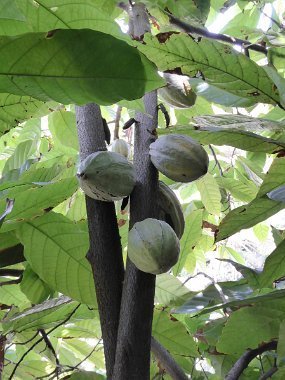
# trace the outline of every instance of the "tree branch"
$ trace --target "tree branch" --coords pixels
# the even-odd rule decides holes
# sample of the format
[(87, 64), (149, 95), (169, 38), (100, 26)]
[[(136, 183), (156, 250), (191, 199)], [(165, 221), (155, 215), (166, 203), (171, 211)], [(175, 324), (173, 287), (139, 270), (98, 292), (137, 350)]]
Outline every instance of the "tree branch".
[(170, 12), (164, 11), (169, 17), (170, 23), (178, 27), (187, 33), (191, 34), (192, 33), (211, 39), (228, 43), (234, 45), (238, 45), (246, 49), (250, 49), (267, 55), (267, 48), (261, 45), (252, 43), (246, 40), (241, 39), (218, 33), (212, 33), (205, 29), (190, 25), (173, 16)]
[(1, 276), (18, 277), (22, 275), (23, 274), (23, 270), (13, 269), (0, 269), (0, 276)]
[(257, 356), (267, 351), (274, 350), (276, 350), (278, 341), (271, 341), (271, 342), (263, 344), (260, 346), (258, 348), (246, 351), (243, 355), (239, 358), (231, 369), (226, 377), (226, 380), (238, 380), (243, 371), (244, 371), (252, 360)]
[[(99, 312), (103, 339), (107, 374), (107, 378), (112, 378), (113, 366), (114, 366), (121, 297), (122, 286), (124, 271), (120, 240), (114, 203), (98, 201), (90, 198), (86, 196), (86, 203), (89, 233), (90, 247), (87, 257), (92, 267)], [(99, 106), (95, 104), (90, 104), (80, 107), (76, 105), (76, 114), (81, 160), (93, 152), (100, 150), (106, 150), (104, 131), (103, 127), (101, 114)]]
[(152, 352), (156, 358), (162, 365), (166, 372), (170, 375), (173, 380), (188, 380), (188, 378), (185, 374), (181, 368), (175, 361), (166, 349), (156, 340), (152, 337), (151, 342), (151, 348)]
[(59, 374), (60, 363), (54, 348), (51, 343), (44, 329), (39, 329), (39, 332), (41, 335), (46, 344), (46, 345), (50, 350), (54, 356), (56, 363), (55, 373), (57, 378), (58, 378)]

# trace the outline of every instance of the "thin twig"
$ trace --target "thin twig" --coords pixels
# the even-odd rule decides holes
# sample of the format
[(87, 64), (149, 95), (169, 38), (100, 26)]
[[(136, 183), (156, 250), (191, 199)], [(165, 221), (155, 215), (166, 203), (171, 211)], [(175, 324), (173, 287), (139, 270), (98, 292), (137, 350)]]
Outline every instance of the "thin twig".
[(217, 158), (216, 154), (211, 144), (209, 144), (209, 147), (211, 151), (217, 166), (218, 166), (219, 171), (221, 176), (224, 176), (222, 168), (218, 159)]
[(191, 34), (192, 33), (208, 38), (232, 44), (233, 45), (238, 45), (244, 48), (250, 49), (267, 55), (267, 48), (261, 45), (252, 43), (248, 41), (223, 34), (209, 32), (208, 30), (197, 27), (186, 23), (175, 17), (171, 13), (164, 11), (168, 16), (171, 24), (175, 25), (187, 33)]
[[(34, 349), (34, 347), (44, 340), (44, 339), (45, 338), (41, 337), (25, 352), (15, 366), (8, 380), (12, 380), (15, 373), (20, 364), (28, 354), (30, 352)], [(64, 325), (72, 316), (77, 310), (80, 306), (82, 304), (79, 304), (69, 315), (65, 320), (57, 325), (53, 328), (47, 332), (47, 336), (49, 334), (62, 325)]]
[(260, 377), (259, 380), (265, 380), (272, 377), (273, 374), (278, 371), (278, 367), (273, 367), (271, 368)]
[(39, 332), (42, 336), (46, 344), (46, 345), (50, 350), (54, 356), (56, 363), (56, 370), (55, 372), (58, 379), (59, 373), (60, 363), (54, 348), (47, 335), (44, 329), (39, 329)]
[(23, 270), (13, 269), (0, 269), (0, 276), (1, 276), (18, 277), (23, 274)]
[(259, 355), (267, 351), (274, 350), (276, 350), (278, 341), (272, 341), (268, 343), (266, 343), (255, 349), (249, 350), (248, 350), (239, 358), (231, 369), (226, 377), (226, 380), (238, 380), (243, 371), (245, 370), (251, 361)]
[(114, 135), (114, 140), (119, 139), (119, 128), (120, 120), (121, 116), (122, 108), (123, 107), (119, 106), (117, 108), (115, 120)]
[(279, 29), (284, 30), (284, 26), (276, 20), (270, 16), (266, 14), (263, 10), (264, 9), (259, 9), (260, 13), (261, 13), (266, 17), (272, 21), (273, 23), (279, 27)]

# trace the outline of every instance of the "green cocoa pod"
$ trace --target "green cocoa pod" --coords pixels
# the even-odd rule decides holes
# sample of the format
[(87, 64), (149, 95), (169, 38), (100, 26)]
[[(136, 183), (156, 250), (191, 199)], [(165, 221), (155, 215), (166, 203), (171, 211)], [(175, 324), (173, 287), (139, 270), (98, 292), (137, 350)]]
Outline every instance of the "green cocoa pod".
[(148, 218), (140, 222), (135, 223), (133, 227), (129, 232), (128, 241), (128, 254), (129, 258), (139, 270), (147, 273), (156, 274), (165, 273), (177, 262), (180, 250), (180, 243), (173, 229), (165, 222), (157, 219)]
[(160, 136), (154, 143), (150, 144), (150, 155), (153, 165), (163, 174), (174, 181), (187, 183), (196, 180), (202, 176), (205, 175), (208, 169), (209, 159), (207, 154), (203, 147), (196, 141), (188, 136), (175, 134)]
[(85, 193), (85, 194), (94, 199), (105, 201), (112, 201), (119, 200), (129, 195), (133, 190), (135, 183), (135, 174), (133, 166), (125, 157), (117, 153), (101, 151), (89, 155), (86, 159), (81, 162), (78, 171), (77, 176), (79, 180), (80, 186)]
[(129, 145), (125, 140), (121, 139), (117, 139), (115, 140), (114, 140), (111, 146), (111, 151), (122, 155), (127, 158), (128, 158), (129, 154)]
[(163, 76), (167, 82), (166, 86), (158, 90), (158, 94), (162, 99), (164, 101), (174, 108), (188, 108), (192, 107), (195, 103), (197, 97), (195, 93), (191, 88), (191, 86), (188, 80), (188, 77), (180, 75), (174, 74), (164, 73)]
[(172, 227), (176, 234), (180, 240), (182, 236), (185, 228), (185, 223), (182, 209), (179, 201), (175, 194), (166, 184), (159, 180), (158, 200), (159, 214), (159, 218), (165, 221)]

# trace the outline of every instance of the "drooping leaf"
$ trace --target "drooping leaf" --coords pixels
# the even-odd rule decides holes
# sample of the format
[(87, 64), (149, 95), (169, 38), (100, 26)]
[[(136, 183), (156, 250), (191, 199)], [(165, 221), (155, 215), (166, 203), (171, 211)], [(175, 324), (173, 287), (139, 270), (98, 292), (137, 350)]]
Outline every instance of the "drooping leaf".
[[(39, 328), (49, 328), (62, 321), (67, 317), (78, 307), (78, 303), (73, 301), (68, 297), (62, 296), (58, 298), (51, 299), (40, 304), (36, 305), (21, 312), (11, 316), (7, 315), (5, 319), (3, 324), (5, 332), (9, 333), (8, 332), (13, 330), (19, 332), (27, 330), (35, 330)], [(80, 308), (85, 308), (84, 306), (80, 306)]]
[(246, 205), (236, 208), (227, 214), (218, 227), (218, 231), (216, 241), (222, 240), (238, 232), (243, 229), (247, 229), (277, 213), (279, 211), (285, 207), (282, 202), (278, 202), (271, 200), (264, 196), (256, 199)]
[(283, 240), (270, 255), (266, 258), (263, 270), (260, 276), (259, 281), (262, 287), (271, 287), (273, 282), (273, 281), (285, 276), (285, 240)]
[(189, 126), (174, 126), (169, 128), (158, 129), (158, 134), (178, 133), (190, 136), (202, 144), (211, 144), (219, 146), (226, 145), (245, 150), (255, 152), (262, 152), (271, 153), (276, 152), (285, 148), (285, 143), (281, 141), (278, 141), (255, 134), (250, 132), (234, 129), (229, 130), (221, 128), (203, 127), (203, 129), (194, 129)]
[(19, 230), (19, 237), (25, 248), (25, 256), (35, 273), (46, 283), (53, 289), (58, 291), (80, 302), (92, 305), (96, 305), (96, 299), (94, 286), (94, 282), (90, 265), (85, 257), (89, 247), (88, 233), (83, 231), (68, 219), (61, 215), (50, 212), (43, 216), (32, 220), (22, 225)]
[(281, 131), (285, 129), (285, 123), (266, 119), (256, 118), (251, 117), (242, 115), (204, 115), (202, 116), (198, 116), (193, 118), (196, 124), (201, 128), (206, 128), (210, 131), (210, 128), (215, 128), (237, 130), (235, 129), (254, 132), (261, 132), (266, 130), (273, 131)]
[[(67, 104), (71, 103), (82, 104), (93, 102), (106, 105), (111, 104), (123, 99), (132, 100), (140, 97), (147, 92), (163, 85), (163, 80), (158, 76), (155, 66), (132, 46), (110, 35), (96, 31), (86, 29), (80, 30), (56, 30), (49, 33), (34, 33), (26, 34), (15, 37), (2, 37), (0, 41), (0, 48), (2, 60), (0, 82), (0, 92), (10, 92), (17, 95), (28, 95), (44, 101), (52, 99)], [(126, 55), (129, 59), (126, 65)]]
[(227, 45), (215, 41), (211, 41), (204, 39), (198, 42), (183, 33), (178, 34), (173, 34), (165, 41), (162, 34), (155, 37), (149, 37), (145, 38), (145, 45), (139, 45), (138, 48), (151, 60), (156, 64), (161, 71), (174, 69), (181, 72), (181, 74), (193, 77), (199, 73), (211, 84), (238, 96), (252, 100), (252, 105), (260, 102), (265, 103), (276, 104), (279, 100), (279, 95), (272, 81), (262, 67), (258, 65), (243, 54), (237, 52)]

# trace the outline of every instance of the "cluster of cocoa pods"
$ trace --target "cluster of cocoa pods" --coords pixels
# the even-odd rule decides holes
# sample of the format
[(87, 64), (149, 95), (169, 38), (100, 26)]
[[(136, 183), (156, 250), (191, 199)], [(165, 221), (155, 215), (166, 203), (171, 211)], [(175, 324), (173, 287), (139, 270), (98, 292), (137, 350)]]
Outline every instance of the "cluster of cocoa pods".
[[(159, 212), (158, 219), (149, 218), (135, 224), (129, 232), (128, 243), (128, 255), (130, 259), (140, 270), (148, 273), (157, 274), (167, 272), (178, 260), (180, 249), (179, 240), (183, 234), (185, 225), (182, 208), (178, 199), (175, 194), (167, 185), (160, 181), (158, 199)], [(77, 175), (82, 189), (89, 197), (103, 201), (115, 201), (126, 197), (131, 194), (136, 182), (133, 165), (128, 161), (129, 147), (123, 139), (116, 139), (112, 145), (112, 151), (97, 152), (90, 155), (80, 164)], [(208, 155), (202, 146), (196, 141), (188, 136), (176, 134), (170, 134), (158, 138), (155, 142), (150, 145), (150, 159), (157, 170), (172, 180), (185, 183), (194, 181), (207, 173), (209, 161)], [(186, 91), (187, 87), (185, 85), (185, 93), (182, 94), (180, 86), (180, 96), (177, 101), (181, 108), (184, 100), (184, 107), (186, 102), (194, 104), (196, 95)], [(178, 89), (172, 81), (168, 87), (172, 91)], [(167, 92), (167, 86), (163, 94), (162, 98)]]

